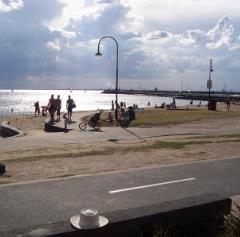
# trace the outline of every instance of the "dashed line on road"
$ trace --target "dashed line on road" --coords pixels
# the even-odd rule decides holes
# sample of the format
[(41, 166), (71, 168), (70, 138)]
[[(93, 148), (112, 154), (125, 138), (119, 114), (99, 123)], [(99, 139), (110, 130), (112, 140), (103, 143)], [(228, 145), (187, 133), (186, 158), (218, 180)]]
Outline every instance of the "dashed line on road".
[(159, 183), (152, 184), (139, 186), (133, 187), (128, 188), (120, 189), (109, 191), (109, 194), (115, 194), (117, 193), (131, 191), (141, 189), (149, 188), (158, 186), (162, 186), (171, 184), (187, 182), (196, 180), (196, 178), (192, 178), (194, 177), (190, 178), (183, 179), (177, 180), (175, 180)]

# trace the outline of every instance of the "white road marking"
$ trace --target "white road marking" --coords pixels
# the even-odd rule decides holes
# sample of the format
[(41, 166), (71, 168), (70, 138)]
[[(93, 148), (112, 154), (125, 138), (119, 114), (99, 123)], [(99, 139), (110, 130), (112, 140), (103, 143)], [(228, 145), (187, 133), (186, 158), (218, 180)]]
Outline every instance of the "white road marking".
[(108, 192), (111, 194), (113, 194), (123, 192), (135, 190), (140, 189), (148, 188), (153, 187), (166, 185), (170, 184), (179, 183), (185, 182), (192, 181), (196, 180), (196, 178), (185, 178), (187, 179), (176, 180), (170, 181), (159, 183), (147, 185), (132, 187), (123, 189), (113, 190)]

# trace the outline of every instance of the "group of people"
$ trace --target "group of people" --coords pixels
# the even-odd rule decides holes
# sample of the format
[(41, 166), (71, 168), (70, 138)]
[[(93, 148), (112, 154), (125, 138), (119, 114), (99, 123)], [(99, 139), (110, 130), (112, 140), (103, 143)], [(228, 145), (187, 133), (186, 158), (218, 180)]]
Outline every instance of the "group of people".
[(130, 122), (136, 119), (135, 116), (135, 112), (133, 108), (133, 106), (130, 106), (126, 109), (128, 110), (122, 109), (124, 108), (120, 109), (119, 120), (122, 121), (124, 126), (128, 126)]
[(115, 100), (115, 104), (113, 101), (112, 99), (111, 105), (112, 103), (111, 109), (112, 111), (115, 110), (116, 107), (119, 111), (120, 110), (123, 108), (127, 109), (126, 108), (126, 102), (121, 101), (120, 104), (116, 101)]
[[(138, 109), (137, 105), (134, 104), (134, 108), (133, 106), (129, 106), (127, 109), (126, 102), (121, 102), (118, 104), (115, 100), (115, 104), (112, 100), (111, 105), (112, 103), (111, 111), (116, 111), (118, 116), (118, 121), (124, 126), (128, 126), (131, 121), (135, 119), (135, 111), (137, 107)], [(113, 124), (113, 117), (112, 112), (109, 112), (108, 114), (107, 121)]]
[[(42, 110), (42, 116), (46, 116), (48, 111), (50, 115), (50, 123), (53, 123), (55, 120), (55, 114), (57, 115), (56, 120), (59, 121), (61, 120), (61, 115), (62, 101), (59, 94), (56, 99), (55, 97), (54, 99), (54, 95), (52, 94), (48, 102), (48, 105), (46, 106), (41, 106)], [(74, 101), (69, 94), (67, 102), (66, 103), (67, 114), (63, 115), (68, 119), (71, 123), (72, 119), (72, 112), (76, 105)], [(39, 101), (37, 101), (34, 103), (35, 111), (35, 116), (39, 115), (40, 113), (40, 108)]]

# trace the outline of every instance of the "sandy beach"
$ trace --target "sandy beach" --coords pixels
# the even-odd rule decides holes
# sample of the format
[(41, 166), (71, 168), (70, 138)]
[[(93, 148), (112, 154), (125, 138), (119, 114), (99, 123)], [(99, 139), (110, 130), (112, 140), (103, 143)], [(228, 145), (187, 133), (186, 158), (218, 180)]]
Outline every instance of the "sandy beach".
[[(93, 112), (76, 112), (73, 116), (74, 123), (68, 125), (72, 130), (66, 134), (62, 133), (45, 133), (43, 130), (43, 125), (46, 118), (30, 116), (14, 116), (7, 118), (1, 118), (0, 120), (9, 120), (11, 125), (26, 132), (26, 136), (18, 138), (0, 138), (1, 157), (0, 162), (5, 164), (7, 170), (6, 174), (0, 177), (0, 184), (4, 184), (55, 178), (120, 170), (142, 167), (147, 167), (188, 162), (194, 162), (215, 159), (223, 159), (237, 157), (240, 152), (240, 128), (239, 117), (231, 117), (223, 119), (205, 119), (193, 122), (152, 128), (134, 128), (130, 127), (126, 130), (120, 127), (112, 128), (113, 127), (102, 128), (102, 132), (97, 133), (90, 130), (81, 133), (78, 128), (78, 124), (82, 117)], [(218, 107), (219, 111), (227, 112), (224, 104)], [(239, 111), (239, 106), (231, 106), (232, 111)], [(206, 107), (200, 109), (206, 110)]]

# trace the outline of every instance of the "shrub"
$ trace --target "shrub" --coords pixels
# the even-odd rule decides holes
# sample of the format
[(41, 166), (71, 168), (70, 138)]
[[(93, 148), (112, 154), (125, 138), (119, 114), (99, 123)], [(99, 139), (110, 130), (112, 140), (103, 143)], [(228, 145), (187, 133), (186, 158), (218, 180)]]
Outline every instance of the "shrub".
[(224, 232), (222, 236), (223, 237), (239, 237), (240, 235), (240, 205), (236, 204), (235, 203), (235, 207), (229, 215), (225, 216)]

